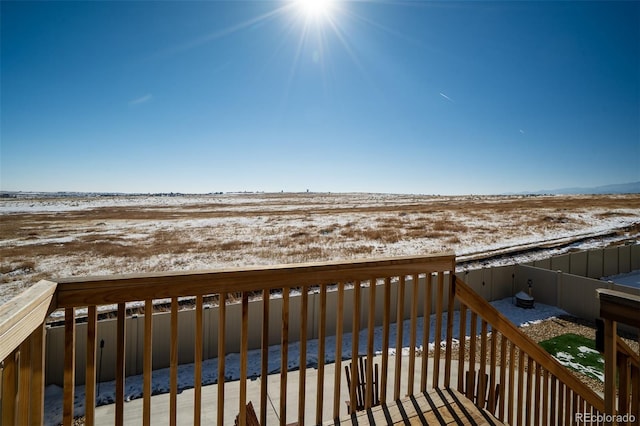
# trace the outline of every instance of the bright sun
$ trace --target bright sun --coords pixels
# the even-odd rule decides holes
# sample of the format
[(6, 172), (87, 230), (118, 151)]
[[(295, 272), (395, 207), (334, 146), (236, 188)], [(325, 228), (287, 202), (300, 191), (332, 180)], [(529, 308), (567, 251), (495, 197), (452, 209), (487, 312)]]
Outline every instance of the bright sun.
[(316, 19), (328, 16), (333, 6), (334, 0), (298, 0), (297, 3), (298, 6), (304, 15), (308, 18)]

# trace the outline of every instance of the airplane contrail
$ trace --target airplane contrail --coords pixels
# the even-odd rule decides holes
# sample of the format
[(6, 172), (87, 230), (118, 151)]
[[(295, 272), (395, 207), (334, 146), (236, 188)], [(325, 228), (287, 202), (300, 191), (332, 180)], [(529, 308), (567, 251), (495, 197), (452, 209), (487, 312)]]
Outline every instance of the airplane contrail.
[(451, 102), (455, 102), (452, 99), (445, 94), (441, 92), (438, 94), (444, 98), (450, 101)]

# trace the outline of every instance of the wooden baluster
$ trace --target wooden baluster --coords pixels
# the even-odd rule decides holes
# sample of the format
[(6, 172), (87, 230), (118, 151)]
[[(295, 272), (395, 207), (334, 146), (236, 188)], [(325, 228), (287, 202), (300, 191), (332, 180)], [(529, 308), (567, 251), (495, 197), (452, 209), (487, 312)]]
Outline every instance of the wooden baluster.
[(466, 318), (467, 308), (462, 302), (460, 305), (459, 318), (460, 316), (459, 325), (459, 344), (458, 367), (458, 391), (466, 394), (465, 389), (465, 368), (464, 364), (465, 360), (466, 344), (466, 337), (467, 333), (466, 328)]
[(496, 385), (497, 343), (497, 336), (496, 331), (492, 326), (491, 331), (490, 356), (489, 361), (490, 374), (489, 381), (489, 399), (488, 403), (492, 414), (495, 414), (496, 402)]
[[(194, 359), (194, 425), (200, 425), (201, 421), (202, 404), (202, 368), (203, 346), (203, 296), (199, 294), (196, 298), (195, 325)], [(148, 347), (147, 351), (151, 351), (151, 347)]]
[(487, 323), (483, 318), (481, 321), (481, 331), (480, 342), (481, 346), (480, 351), (480, 361), (478, 383), (478, 393), (476, 403), (477, 407), (484, 408), (486, 404), (485, 395), (486, 397), (486, 388), (487, 386), (485, 374), (486, 374), (486, 370), (487, 336)]
[(636, 420), (636, 424), (640, 424), (640, 366), (634, 365), (631, 369), (631, 407), (630, 414), (633, 414)]
[(605, 413), (610, 414), (615, 414), (616, 395), (617, 393), (616, 385), (617, 367), (616, 363), (617, 341), (617, 322), (604, 317), (604, 339), (605, 349), (604, 354), (605, 362), (604, 367), (605, 385), (604, 387)]
[(517, 405), (518, 409), (517, 416), (517, 420), (516, 425), (521, 426), (524, 414), (524, 380), (525, 382), (524, 366), (525, 356), (522, 348), (518, 348), (518, 375), (517, 382), (518, 380), (517, 395)]
[(36, 328), (32, 334), (31, 340), (32, 344), (32, 382), (30, 399), (31, 415), (31, 423), (39, 425), (43, 423), (44, 419), (44, 407), (45, 367), (45, 323)]
[(382, 352), (382, 366), (380, 390), (380, 402), (385, 405), (386, 402), (387, 381), (388, 369), (388, 357), (389, 337), (390, 317), (391, 291), (390, 278), (386, 276), (384, 287), (384, 298), (383, 321)]
[(542, 426), (547, 426), (549, 423), (549, 371), (546, 369), (544, 369), (543, 374), (542, 389), (543, 387), (542, 398), (542, 423), (541, 421)]
[(566, 388), (569, 389), (571, 394), (572, 408), (570, 411), (569, 418), (568, 422), (565, 424), (571, 424), (571, 422), (573, 422), (576, 417), (575, 415), (578, 411), (578, 394), (568, 387)]
[(555, 375), (552, 374), (550, 382), (550, 399), (549, 420), (549, 424), (553, 425), (557, 424), (558, 418), (557, 420), (556, 414), (559, 409), (558, 401), (557, 382)]
[(630, 385), (630, 371), (628, 357), (622, 352), (617, 352), (618, 378), (618, 405), (617, 409), (619, 413), (628, 413), (630, 401), (629, 387)]
[(249, 321), (248, 292), (242, 292), (241, 299), (241, 331), (240, 335), (241, 339), (240, 354), (240, 379), (239, 383), (240, 387), (239, 392), (239, 423), (242, 425), (246, 424), (247, 388), (247, 380), (248, 376), (247, 372), (248, 364), (248, 325)]
[(535, 363), (535, 388), (534, 403), (535, 401), (534, 408), (534, 425), (540, 425), (541, 423), (540, 417), (541, 399), (542, 396), (540, 392), (541, 382), (541, 367), (539, 363)]
[(267, 389), (268, 381), (268, 363), (269, 341), (270, 289), (263, 289), (262, 294), (262, 302), (263, 308), (261, 342), (261, 360), (260, 393), (260, 424), (266, 425), (266, 418), (268, 399)]
[(466, 396), (473, 401), (476, 401), (475, 395), (476, 387), (476, 373), (475, 369), (476, 357), (477, 335), (477, 312), (471, 311), (470, 331), (469, 354), (469, 373), (467, 381)]
[(430, 329), (431, 304), (432, 282), (432, 274), (428, 272), (425, 276), (425, 285), (424, 300), (423, 313), (424, 311), (423, 320), (423, 330), (422, 343), (423, 347), (422, 362), (421, 380), (420, 391), (425, 393), (427, 383), (429, 351)]
[(437, 277), (437, 288), (436, 311), (436, 316), (435, 337), (434, 342), (435, 346), (434, 355), (433, 376), (432, 387), (436, 389), (439, 385), (440, 350), (440, 346), (442, 330), (443, 299), (444, 295), (444, 276), (443, 272), (438, 272)]
[(126, 317), (125, 304), (120, 302), (117, 306), (117, 315), (116, 350), (116, 388), (115, 393), (116, 397), (115, 406), (115, 422), (117, 426), (122, 426), (124, 423), (124, 396), (125, 374), (125, 336), (125, 323)]
[(557, 410), (555, 422), (557, 424), (563, 424), (564, 420), (563, 415), (566, 409), (564, 396), (565, 396), (565, 389), (564, 383), (558, 380), (558, 393), (557, 391), (558, 399)]
[(14, 425), (16, 421), (17, 371), (16, 359), (18, 356), (18, 349), (16, 349), (7, 356), (3, 361), (4, 365), (2, 371), (2, 385), (0, 389), (2, 398), (2, 419), (2, 425)]
[(143, 426), (151, 426), (151, 409), (152, 377), (153, 367), (152, 363), (153, 351), (153, 301), (150, 299), (145, 300), (144, 323), (144, 347), (143, 370)]
[(298, 383), (298, 425), (304, 425), (305, 402), (304, 398), (307, 393), (306, 387), (307, 383), (307, 318), (309, 310), (309, 289), (307, 286), (303, 286), (301, 290), (300, 318), (300, 369), (298, 370), (300, 374), (300, 379)]
[(19, 347), (19, 362), (18, 387), (17, 410), (17, 421), (19, 425), (29, 424), (30, 409), (29, 405), (31, 388), (31, 345), (30, 338), (27, 338)]
[(506, 381), (507, 357), (507, 340), (505, 335), (500, 334), (501, 338), (500, 349), (500, 357), (501, 361), (500, 372), (500, 392), (498, 398), (498, 417), (501, 421), (505, 421), (505, 399), (507, 390)]
[(76, 340), (75, 331), (75, 308), (65, 308), (65, 336), (64, 377), (64, 385), (63, 390), (64, 394), (63, 405), (63, 425), (72, 425), (74, 416), (75, 371), (75, 344)]
[(417, 329), (418, 301), (418, 275), (413, 275), (412, 279), (413, 283), (412, 287), (411, 306), (410, 338), (409, 351), (410, 349), (409, 358), (409, 362), (407, 380), (407, 395), (414, 395), (415, 358), (415, 352), (417, 336)]
[(178, 376), (177, 372), (178, 366), (178, 316), (179, 306), (177, 297), (173, 297), (171, 300), (171, 308), (170, 343), (170, 409), (169, 418), (170, 426), (175, 426), (177, 423), (177, 404), (178, 382)]
[(564, 420), (563, 415), (567, 409), (565, 399), (565, 385), (558, 379), (558, 410), (556, 420), (556, 424), (564, 424)]
[(85, 416), (86, 424), (91, 425), (95, 424), (96, 386), (96, 365), (97, 343), (97, 306), (88, 306), (87, 319), (87, 334), (86, 357), (85, 382)]
[(217, 425), (224, 425), (225, 383), (225, 362), (226, 350), (225, 346), (226, 340), (226, 305), (227, 293), (222, 291), (219, 295), (219, 301), (218, 336), (218, 375), (217, 388), (218, 392), (217, 411)]
[(526, 405), (525, 416), (525, 425), (530, 426), (532, 414), (531, 409), (534, 404), (530, 404), (533, 398), (533, 384), (532, 379), (533, 375), (533, 359), (527, 355), (527, 372), (526, 379), (527, 377), (525, 400), (530, 401), (524, 405)]
[(289, 310), (290, 288), (283, 288), (282, 319), (281, 353), (280, 390), (280, 411), (279, 416), (281, 425), (286, 425), (286, 420), (287, 387), (288, 363), (289, 328)]
[(366, 387), (365, 408), (370, 408), (373, 404), (373, 400), (374, 376), (373, 372), (374, 366), (373, 358), (375, 321), (376, 299), (376, 279), (371, 279), (369, 283), (369, 296), (368, 319), (367, 354), (366, 375)]
[(354, 292), (352, 326), (352, 350), (351, 357), (352, 377), (350, 391), (350, 403), (351, 411), (354, 412), (357, 405), (357, 396), (356, 398), (357, 385), (356, 374), (358, 362), (359, 348), (360, 302), (360, 281), (354, 281)]
[(397, 288), (396, 337), (396, 343), (395, 352), (396, 350), (395, 367), (394, 395), (393, 399), (397, 401), (400, 397), (400, 390), (402, 362), (402, 349), (403, 331), (404, 311), (405, 289), (405, 276), (400, 276)]
[(318, 327), (318, 364), (317, 387), (316, 412), (316, 424), (320, 424), (322, 420), (324, 397), (324, 379), (325, 355), (326, 333), (327, 296), (327, 286), (322, 284), (320, 291), (320, 315)]
[(445, 355), (445, 365), (444, 388), (450, 388), (451, 373), (453, 334), (453, 319), (454, 313), (455, 291), (455, 280), (454, 271), (452, 270), (449, 274), (449, 286), (447, 314), (446, 344)]
[(336, 419), (340, 417), (340, 408), (341, 404), (340, 395), (342, 371), (342, 341), (344, 317), (344, 283), (339, 282), (337, 286), (337, 303), (336, 336), (336, 350), (334, 380), (333, 418)]
[[(505, 393), (505, 398), (507, 402), (508, 414), (507, 421), (510, 425), (514, 424), (513, 420), (514, 414), (514, 381), (515, 377), (514, 373), (515, 369), (515, 345), (511, 342), (509, 342), (509, 376), (508, 397)], [(506, 394), (506, 388), (505, 391)]]

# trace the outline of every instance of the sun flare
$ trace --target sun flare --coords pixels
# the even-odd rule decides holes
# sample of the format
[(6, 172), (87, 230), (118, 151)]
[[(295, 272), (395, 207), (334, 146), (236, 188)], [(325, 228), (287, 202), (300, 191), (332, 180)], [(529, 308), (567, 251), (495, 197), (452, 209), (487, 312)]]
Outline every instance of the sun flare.
[(297, 5), (301, 12), (308, 18), (314, 19), (318, 19), (323, 17), (327, 17), (330, 13), (333, 6), (334, 0), (297, 0)]

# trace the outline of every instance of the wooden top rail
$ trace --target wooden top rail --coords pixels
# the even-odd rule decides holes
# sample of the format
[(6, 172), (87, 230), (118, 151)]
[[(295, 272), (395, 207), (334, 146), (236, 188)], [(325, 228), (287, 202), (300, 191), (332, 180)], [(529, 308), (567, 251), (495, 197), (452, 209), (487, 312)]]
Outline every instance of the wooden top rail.
[(604, 404), (602, 399), (590, 388), (571, 373), (540, 346), (522, 332), (508, 319), (476, 293), (463, 281), (456, 277), (454, 283), (456, 297), (470, 309), (479, 314), (494, 328), (527, 354), (531, 358), (572, 389), (588, 403), (600, 412), (604, 412)]
[(0, 361), (3, 360), (13, 351), (39, 327), (43, 325), (50, 312), (55, 309), (55, 305), (54, 294), (56, 290), (57, 284), (53, 282), (43, 280), (37, 283), (12, 299), (8, 302), (0, 306)]
[(69, 278), (58, 281), (57, 296), (57, 306), (61, 308), (121, 303), (125, 302), (150, 299), (205, 295), (223, 292), (249, 292), (301, 286), (353, 281), (432, 272), (455, 271), (455, 254), (443, 254), (417, 257), (401, 257), (371, 260), (361, 260), (344, 262), (327, 262), (257, 267), (245, 267), (212, 271), (151, 274), (142, 274), (96, 277)]
[(624, 340), (618, 336), (617, 339), (617, 351), (625, 355), (634, 366), (640, 368), (640, 356), (636, 353), (633, 350)]
[(623, 323), (635, 327), (640, 328), (640, 315), (637, 313), (640, 312), (640, 296), (628, 293), (603, 288), (596, 289), (597, 295), (600, 300), (600, 317)]

